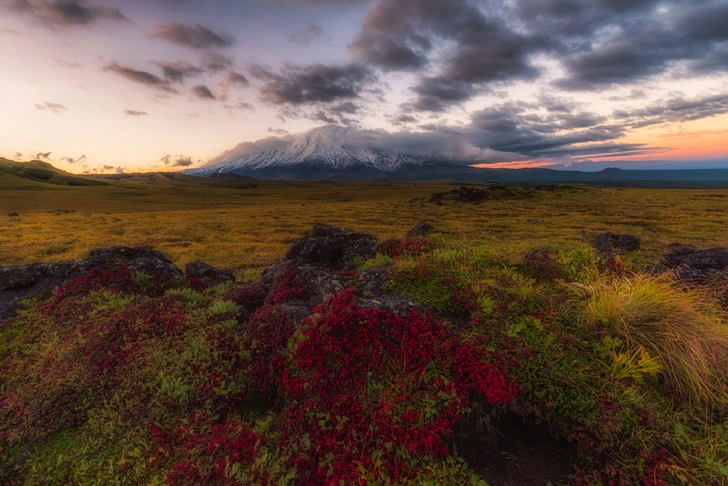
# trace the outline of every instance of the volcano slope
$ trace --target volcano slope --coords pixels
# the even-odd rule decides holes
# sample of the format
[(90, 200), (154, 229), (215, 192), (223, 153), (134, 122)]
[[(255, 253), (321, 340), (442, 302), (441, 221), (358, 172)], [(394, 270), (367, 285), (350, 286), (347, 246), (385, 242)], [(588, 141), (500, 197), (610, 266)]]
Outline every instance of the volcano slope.
[[(266, 270), (259, 280), (239, 284), (199, 263), (189, 267), (185, 276), (162, 255), (127, 249), (113, 251), (124, 256), (19, 304), (16, 315), (0, 322), (0, 480), (5, 484), (478, 484), (725, 484), (728, 336), (718, 296), (726, 286), (721, 272), (706, 274), (704, 281), (684, 285), (666, 267), (660, 277), (637, 272), (620, 255), (603, 255), (588, 247), (534, 252), (517, 264), (502, 260), (487, 249), (446, 244), (437, 230), (419, 224), (419, 235), (385, 240), (343, 228), (320, 225), (292, 244), (284, 260)], [(165, 265), (139, 264), (136, 258), (159, 258)], [(0, 268), (6, 278), (26, 268)]]

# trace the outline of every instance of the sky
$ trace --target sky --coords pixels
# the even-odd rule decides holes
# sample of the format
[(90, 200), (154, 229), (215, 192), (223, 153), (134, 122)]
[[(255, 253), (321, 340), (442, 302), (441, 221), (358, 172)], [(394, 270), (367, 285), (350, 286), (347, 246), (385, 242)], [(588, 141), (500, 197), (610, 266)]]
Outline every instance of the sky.
[(614, 166), (626, 168), (683, 168), (728, 167), (728, 0), (0, 0), (0, 156), (15, 160), (41, 159), (74, 173), (168, 170), (196, 167), (243, 142), (256, 142), (253, 146), (274, 145), (320, 125), (339, 124), (400, 153), (427, 154), (470, 165), (513, 168), (545, 167), (593, 170)]

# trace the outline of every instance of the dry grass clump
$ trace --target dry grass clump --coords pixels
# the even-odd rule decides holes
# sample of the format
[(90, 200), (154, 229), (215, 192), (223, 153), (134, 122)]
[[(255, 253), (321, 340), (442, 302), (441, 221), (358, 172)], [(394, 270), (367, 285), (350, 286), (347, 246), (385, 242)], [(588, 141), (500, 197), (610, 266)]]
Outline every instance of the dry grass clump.
[(623, 342), (627, 352), (643, 349), (658, 360), (662, 367), (662, 374), (667, 385), (683, 399), (706, 406), (725, 404), (728, 397), (728, 327), (725, 316), (707, 296), (697, 291), (688, 291), (671, 285), (668, 279), (636, 275), (602, 281), (589, 285), (572, 284), (585, 298), (585, 315), (587, 324), (599, 332), (617, 336)]

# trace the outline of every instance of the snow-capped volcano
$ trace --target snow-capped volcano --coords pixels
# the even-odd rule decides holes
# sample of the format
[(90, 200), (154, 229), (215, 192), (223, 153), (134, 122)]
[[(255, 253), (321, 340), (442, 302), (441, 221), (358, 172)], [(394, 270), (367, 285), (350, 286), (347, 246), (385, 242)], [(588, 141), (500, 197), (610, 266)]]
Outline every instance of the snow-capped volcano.
[(272, 140), (269, 147), (261, 150), (261, 144), (244, 143), (212, 160), (200, 168), (185, 170), (184, 173), (199, 176), (208, 176), (227, 173), (268, 177), (306, 178), (339, 173), (357, 174), (370, 173), (391, 173), (399, 170), (406, 166), (420, 166), (428, 162), (427, 158), (389, 152), (384, 150), (367, 146), (366, 137), (361, 137), (361, 132), (335, 125), (329, 125), (310, 130), (301, 135)]

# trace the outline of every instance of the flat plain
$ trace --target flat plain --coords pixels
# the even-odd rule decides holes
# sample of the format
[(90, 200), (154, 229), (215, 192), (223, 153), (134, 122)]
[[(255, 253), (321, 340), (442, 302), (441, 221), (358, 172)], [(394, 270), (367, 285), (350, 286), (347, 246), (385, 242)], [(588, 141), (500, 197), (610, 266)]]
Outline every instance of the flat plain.
[[(329, 182), (219, 181), (156, 174), (151, 176), (117, 180), (102, 179), (109, 185), (93, 187), (72, 187), (30, 182), (10, 183), (0, 177), (0, 265), (82, 258), (93, 248), (118, 245), (149, 247), (168, 254), (178, 266), (199, 259), (233, 271), (240, 279), (254, 278), (265, 268), (282, 257), (293, 241), (317, 223), (343, 226), (375, 235), (380, 238), (399, 237), (419, 221), (426, 220), (466, 247), (486, 247), (507, 260), (518, 261), (527, 250), (542, 248), (563, 249), (590, 244), (599, 232), (630, 233), (642, 239), (642, 250), (631, 257), (638, 266), (652, 263), (674, 242), (702, 247), (728, 245), (725, 223), (728, 210), (728, 189), (640, 189), (600, 188), (565, 186), (552, 191), (524, 190), (476, 205), (446, 202), (442, 206), (426, 202), (432, 193), (460, 187), (456, 182)], [(6, 216), (17, 211), (18, 217)]]

